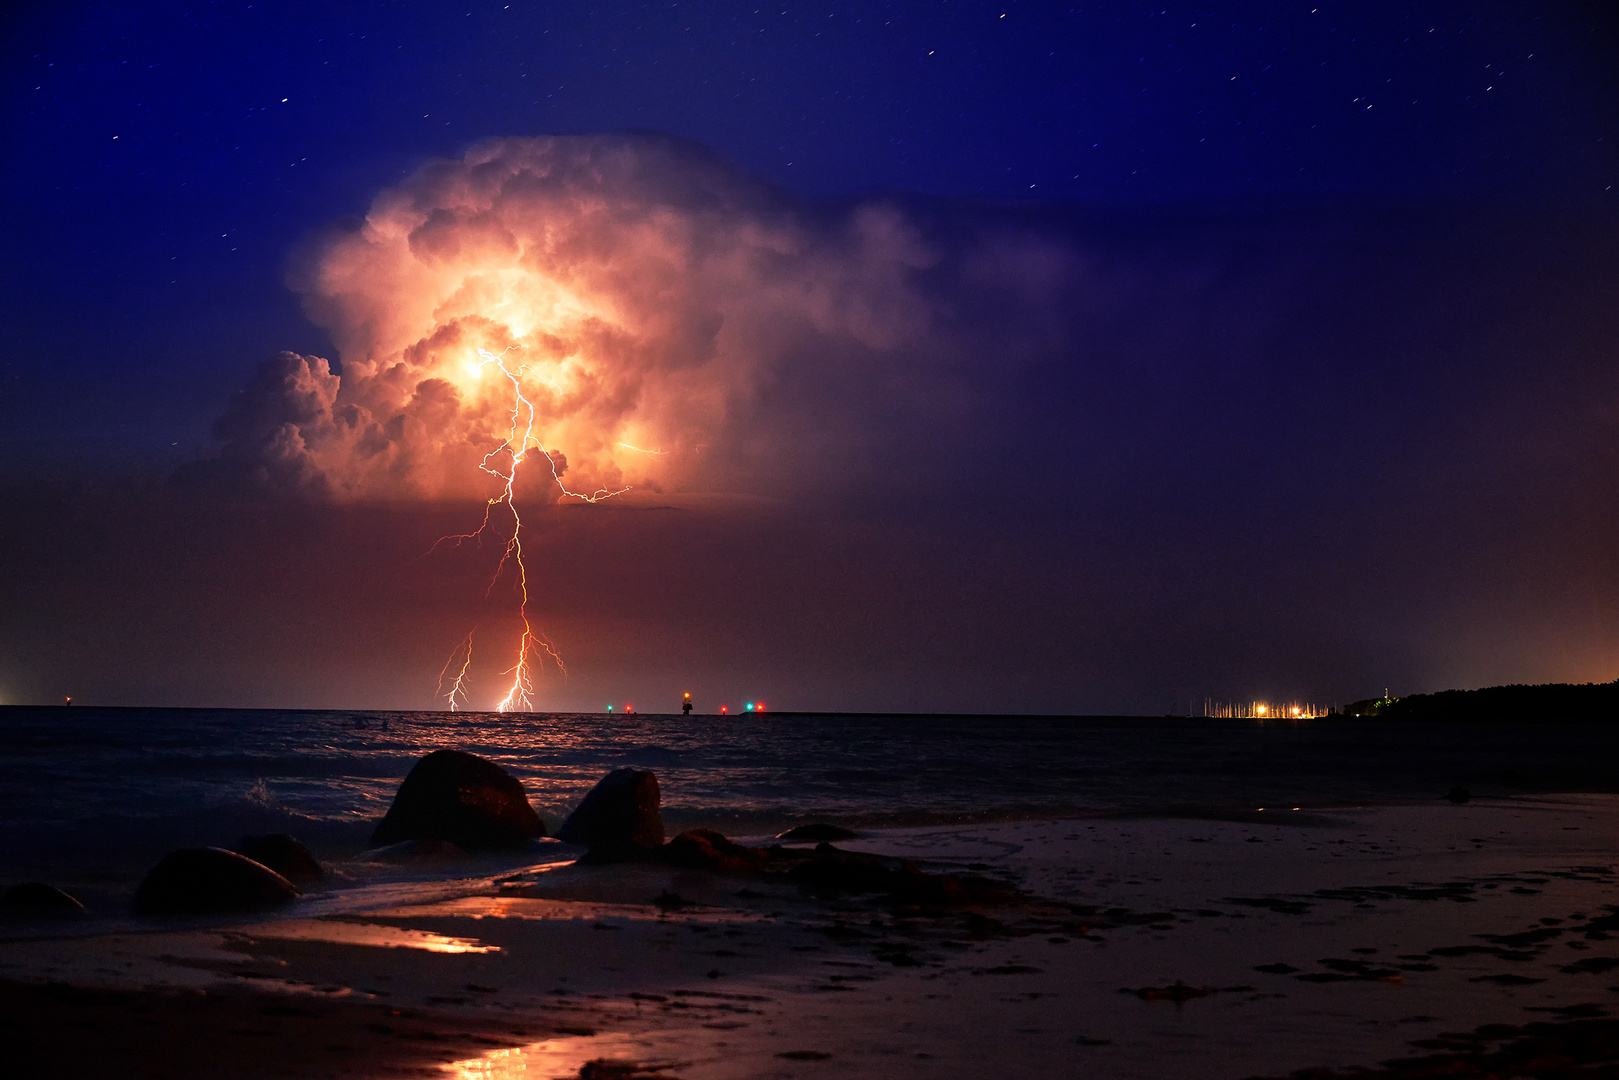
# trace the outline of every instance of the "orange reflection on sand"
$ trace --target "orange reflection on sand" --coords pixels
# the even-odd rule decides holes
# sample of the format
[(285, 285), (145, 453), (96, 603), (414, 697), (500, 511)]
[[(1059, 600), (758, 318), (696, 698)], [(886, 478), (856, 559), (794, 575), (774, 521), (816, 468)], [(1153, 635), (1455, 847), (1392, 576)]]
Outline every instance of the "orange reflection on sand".
[[(610, 903), (541, 897), (509, 896), (468, 896), (426, 904), (395, 907), (372, 912), (373, 917), (408, 919), (443, 916), (533, 921), (554, 920), (581, 921), (668, 921), (670, 915), (650, 903), (634, 904)], [(764, 921), (768, 917), (762, 912), (715, 908), (681, 911), (678, 917), (681, 922), (704, 922), (732, 924)]]
[(475, 939), (454, 937), (418, 930), (378, 924), (337, 920), (312, 919), (281, 921), (254, 928), (248, 936), (256, 938), (270, 938), (389, 948), (407, 948), (439, 953), (488, 953), (500, 951), (498, 946), (485, 945)]
[(475, 1058), (443, 1065), (446, 1075), (457, 1080), (553, 1080), (557, 1077), (577, 1076), (585, 1062), (598, 1059), (638, 1061), (648, 1052), (649, 1044), (625, 1035), (606, 1034), (598, 1036), (579, 1036), (559, 1037), (523, 1046), (492, 1051)]

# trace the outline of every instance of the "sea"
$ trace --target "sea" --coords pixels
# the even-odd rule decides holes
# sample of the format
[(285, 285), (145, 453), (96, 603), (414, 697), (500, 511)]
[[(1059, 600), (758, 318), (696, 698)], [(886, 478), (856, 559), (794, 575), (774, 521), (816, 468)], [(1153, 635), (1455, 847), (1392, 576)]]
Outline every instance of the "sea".
[(1295, 721), (1186, 718), (752, 713), (728, 716), (464, 713), (0, 706), (0, 889), (29, 879), (52, 882), (105, 909), (125, 905), (143, 871), (168, 850), (197, 845), (231, 846), (243, 835), (290, 832), (325, 860), (349, 860), (370, 846), (370, 835), (414, 761), (432, 750), (451, 747), (493, 759), (522, 781), (536, 810), (553, 831), (593, 783), (615, 767), (636, 766), (658, 774), (668, 831), (702, 825), (737, 837), (759, 837), (816, 820), (865, 829), (1031, 818), (1251, 812), (1263, 807), (1312, 809), (1434, 800), (1459, 785), (1484, 798), (1619, 790), (1619, 725), (1583, 723), (1415, 723), (1334, 717)]

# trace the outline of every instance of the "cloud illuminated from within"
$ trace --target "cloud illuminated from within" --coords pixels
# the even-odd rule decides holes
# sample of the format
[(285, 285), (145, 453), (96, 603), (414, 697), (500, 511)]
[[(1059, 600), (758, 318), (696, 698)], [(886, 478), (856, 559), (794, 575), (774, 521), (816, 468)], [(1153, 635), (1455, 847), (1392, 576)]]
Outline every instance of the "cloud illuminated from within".
[[(876, 201), (834, 211), (810, 211), (738, 174), (700, 148), (660, 136), (501, 138), (476, 144), (460, 160), (435, 160), (376, 198), (360, 227), (312, 241), (292, 277), (311, 318), (331, 332), (341, 364), (285, 352), (268, 362), (215, 426), (223, 446), (217, 459), (191, 467), (191, 479), (341, 500), (451, 498), (489, 495), (490, 480), (477, 466), (512, 430), (513, 385), (479, 353), (498, 355), (535, 411), (533, 430), (574, 490), (692, 490), (726, 485), (729, 470), (770, 463), (792, 442), (799, 456), (839, 397), (901, 392), (921, 411), (940, 400), (946, 352), (937, 339), (950, 310), (928, 279), (947, 255), (896, 205)], [(791, 396), (791, 387), (815, 387), (793, 418), (766, 432), (752, 425), (761, 395)]]

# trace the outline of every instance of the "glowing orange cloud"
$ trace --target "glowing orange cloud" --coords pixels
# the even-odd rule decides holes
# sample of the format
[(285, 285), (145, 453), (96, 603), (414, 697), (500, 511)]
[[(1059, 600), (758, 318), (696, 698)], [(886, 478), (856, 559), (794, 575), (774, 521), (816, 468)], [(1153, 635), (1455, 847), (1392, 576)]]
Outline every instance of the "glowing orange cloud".
[[(807, 418), (766, 430), (747, 425), (762, 393), (809, 385), (842, 404), (852, 399), (824, 388), (853, 385), (912, 394), (932, 377), (917, 355), (942, 368), (929, 341), (942, 312), (917, 279), (942, 258), (899, 209), (877, 202), (814, 219), (688, 143), (650, 136), (497, 139), (477, 144), (458, 160), (435, 160), (376, 198), (360, 226), (309, 243), (293, 278), (311, 318), (332, 332), (341, 372), (322, 358), (283, 353), (266, 365), (215, 426), (225, 446), (195, 477), (342, 501), (478, 498), (487, 505), (479, 528), (452, 541), (499, 537), (505, 548), (493, 584), (510, 574), (522, 636), (501, 708), (530, 708), (536, 654), (561, 659), (529, 618), (531, 582), (523, 558), (524, 519), (518, 506), (623, 497), (635, 491), (720, 490), (788, 455), (808, 460), (836, 439)], [(440, 692), (453, 708), (466, 703), (472, 668), (470, 638), (457, 647), (440, 676)]]
[[(938, 258), (897, 211), (881, 206), (859, 208), (830, 241), (721, 163), (670, 139), (602, 138), (497, 139), (474, 146), (460, 161), (435, 161), (376, 199), (360, 228), (313, 244), (295, 278), (311, 318), (331, 330), (343, 363), (340, 380), (314, 357), (296, 378), (310, 402), (283, 449), (334, 498), (480, 497), (480, 462), (509, 436), (513, 387), (520, 391), (561, 479), (578, 492), (702, 485), (704, 451), (749, 404), (787, 351), (817, 336), (851, 340), (883, 350), (918, 337), (933, 317), (908, 277)], [(484, 354), (506, 357), (507, 366), (489, 364)]]

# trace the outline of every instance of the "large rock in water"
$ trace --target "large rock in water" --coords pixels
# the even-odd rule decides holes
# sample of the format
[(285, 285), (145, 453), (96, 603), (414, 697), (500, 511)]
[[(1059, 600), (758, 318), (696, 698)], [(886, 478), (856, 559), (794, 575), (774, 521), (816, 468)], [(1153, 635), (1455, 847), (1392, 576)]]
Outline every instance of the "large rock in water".
[(498, 765), (481, 757), (455, 750), (437, 750), (420, 759), (403, 781), (386, 816), (371, 836), (372, 847), (381, 847), (409, 840), (445, 840), (469, 851), (523, 847), (531, 838), (546, 837), (546, 827), (532, 808), (520, 782)]
[(300, 895), (299, 890), (280, 874), (238, 853), (219, 848), (208, 847), (175, 851), (161, 859), (148, 873), (138, 888), (133, 907), (138, 914), (205, 914), (268, 908), (289, 902)]
[(235, 851), (275, 871), (296, 885), (310, 884), (319, 881), (325, 872), (307, 846), (291, 835), (282, 833), (248, 836), (241, 838), (234, 847)]
[(596, 862), (641, 858), (654, 854), (664, 843), (664, 830), (660, 809), (661, 795), (655, 774), (650, 771), (621, 767), (610, 773), (595, 785), (559, 829), (557, 837), (565, 842), (588, 846), (587, 860)]

